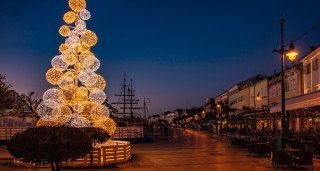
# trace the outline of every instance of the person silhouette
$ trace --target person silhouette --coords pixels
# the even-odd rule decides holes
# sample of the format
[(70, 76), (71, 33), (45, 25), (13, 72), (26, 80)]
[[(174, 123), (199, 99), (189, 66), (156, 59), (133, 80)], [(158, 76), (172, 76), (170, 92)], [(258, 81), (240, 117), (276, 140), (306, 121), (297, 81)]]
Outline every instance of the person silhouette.
[(163, 129), (164, 133), (164, 140), (167, 141), (168, 139), (168, 132), (169, 130), (167, 125), (165, 125)]

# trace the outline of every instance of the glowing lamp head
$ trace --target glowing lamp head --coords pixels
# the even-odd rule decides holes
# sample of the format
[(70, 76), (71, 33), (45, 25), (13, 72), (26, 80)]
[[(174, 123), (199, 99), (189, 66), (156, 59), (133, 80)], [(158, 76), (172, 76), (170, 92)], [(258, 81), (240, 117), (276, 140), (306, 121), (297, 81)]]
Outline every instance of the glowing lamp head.
[(261, 98), (259, 94), (259, 92), (256, 97), (256, 100), (260, 100)]
[(289, 46), (289, 49), (287, 53), (286, 52), (286, 56), (287, 56), (289, 60), (294, 61), (298, 55), (299, 54), (295, 49), (295, 45), (291, 42)]

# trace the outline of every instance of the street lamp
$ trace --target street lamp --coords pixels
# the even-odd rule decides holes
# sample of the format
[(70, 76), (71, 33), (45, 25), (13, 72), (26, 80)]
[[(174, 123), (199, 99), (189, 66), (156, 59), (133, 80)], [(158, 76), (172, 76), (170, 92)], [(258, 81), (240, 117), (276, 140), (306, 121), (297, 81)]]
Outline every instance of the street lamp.
[(278, 139), (277, 148), (282, 149), (284, 149), (286, 144), (286, 120), (285, 101), (285, 88), (284, 84), (285, 84), (284, 76), (285, 72), (284, 70), (285, 58), (285, 54), (291, 61), (295, 60), (298, 54), (299, 53), (295, 51), (295, 47), (292, 41), (289, 46), (289, 50), (285, 49), (284, 40), (284, 25), (285, 21), (281, 16), (281, 19), (279, 20), (281, 36), (281, 49), (275, 50), (273, 50), (273, 52), (277, 52), (280, 54), (281, 62), (281, 108), (281, 134), (279, 138)]
[(295, 46), (292, 41), (289, 46), (289, 50), (287, 51), (286, 56), (287, 56), (289, 60), (294, 61), (298, 55), (299, 53), (295, 50)]
[[(218, 129), (218, 126), (220, 126), (220, 132), (222, 129), (222, 113), (221, 104), (218, 104), (216, 105), (217, 109), (217, 114), (219, 117), (220, 122), (220, 125), (218, 125), (217, 125), (216, 129)], [(217, 124), (218, 124), (219, 124), (218, 121)]]

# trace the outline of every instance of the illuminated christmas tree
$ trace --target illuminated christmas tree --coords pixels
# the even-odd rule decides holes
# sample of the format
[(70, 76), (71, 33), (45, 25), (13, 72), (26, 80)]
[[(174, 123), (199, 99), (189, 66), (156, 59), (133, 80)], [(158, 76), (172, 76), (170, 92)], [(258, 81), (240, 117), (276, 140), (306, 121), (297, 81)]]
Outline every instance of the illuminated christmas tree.
[(98, 39), (96, 35), (93, 31), (87, 29), (85, 21), (91, 19), (91, 14), (86, 8), (86, 0), (68, 0), (71, 10), (64, 14), (63, 19), (67, 24), (60, 27), (59, 32), (61, 36), (66, 37), (65, 42), (60, 45), (59, 50), (61, 54), (54, 57), (51, 62), (52, 68), (47, 71), (46, 76), (47, 81), (56, 87), (47, 90), (43, 95), (43, 101), (38, 105), (37, 112), (40, 118), (36, 126), (49, 126), (64, 125), (74, 127), (98, 127), (106, 130), (111, 136), (116, 128), (116, 124), (109, 116), (109, 110), (106, 106), (102, 104), (106, 99), (106, 94), (103, 92), (106, 87), (106, 80), (100, 75), (95, 73), (100, 66), (100, 60), (90, 51), (93, 46), (97, 44)]

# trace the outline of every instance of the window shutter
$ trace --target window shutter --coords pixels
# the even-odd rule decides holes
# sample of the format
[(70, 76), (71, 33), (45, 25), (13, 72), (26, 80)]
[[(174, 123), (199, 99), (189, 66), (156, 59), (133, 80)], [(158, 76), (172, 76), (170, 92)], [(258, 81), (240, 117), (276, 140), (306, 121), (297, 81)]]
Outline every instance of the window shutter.
[(318, 58), (314, 60), (312, 64), (313, 68), (312, 66), (313, 70), (317, 70), (318, 68)]

